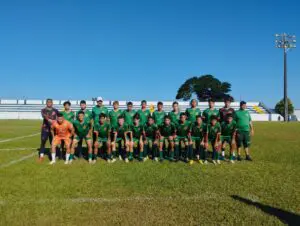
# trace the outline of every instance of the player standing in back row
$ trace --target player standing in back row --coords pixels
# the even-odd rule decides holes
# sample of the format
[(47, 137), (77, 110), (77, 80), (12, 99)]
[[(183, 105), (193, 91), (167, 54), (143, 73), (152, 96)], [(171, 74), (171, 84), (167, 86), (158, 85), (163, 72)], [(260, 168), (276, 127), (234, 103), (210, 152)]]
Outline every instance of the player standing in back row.
[(215, 100), (213, 99), (209, 99), (208, 102), (209, 108), (208, 108), (203, 112), (202, 116), (204, 123), (209, 124), (210, 122), (210, 118), (213, 116), (215, 116), (219, 122), (219, 112), (216, 108), (215, 110)]
[(172, 123), (176, 125), (179, 123), (180, 118), (180, 114), (179, 105), (177, 101), (174, 101), (172, 105), (173, 110), (168, 114), (170, 118)]
[(70, 101), (66, 101), (63, 103), (64, 109), (61, 113), (62, 113), (64, 118), (68, 121), (72, 123), (73, 123), (73, 122), (75, 119), (75, 114), (71, 109), (71, 105)]
[(201, 113), (200, 109), (197, 108), (197, 105), (198, 103), (196, 99), (192, 99), (190, 103), (191, 107), (191, 108), (186, 109), (186, 115), (188, 119), (191, 123), (194, 123), (196, 120), (196, 118), (199, 114), (201, 117)]
[(133, 108), (133, 104), (132, 102), (128, 102), (127, 105), (127, 109), (123, 111), (122, 115), (124, 118), (126, 124), (129, 125), (133, 125), (133, 118), (136, 113), (135, 109), (134, 111)]
[(141, 103), (141, 109), (136, 112), (139, 114), (140, 118), (140, 123), (141, 125), (145, 125), (147, 122), (148, 116), (152, 115), (151, 114), (150, 110), (148, 109), (147, 108), (147, 102), (146, 100), (142, 100)]
[(230, 107), (232, 98), (229, 97), (224, 99), (224, 107), (220, 109), (219, 108), (220, 122), (225, 122), (227, 119), (227, 115), (234, 115), (235, 111), (234, 109)]
[(153, 112), (153, 114), (152, 115), (156, 125), (159, 126), (164, 122), (164, 118), (166, 114), (164, 110), (163, 109), (163, 104), (162, 102), (158, 102), (157, 106), (157, 110)]
[(97, 105), (92, 108), (92, 117), (94, 121), (94, 123), (97, 123), (99, 121), (99, 117), (102, 113), (106, 115), (107, 117), (108, 113), (108, 109), (104, 106), (103, 105), (103, 98), (101, 97), (97, 97), (96, 102), (97, 100)]

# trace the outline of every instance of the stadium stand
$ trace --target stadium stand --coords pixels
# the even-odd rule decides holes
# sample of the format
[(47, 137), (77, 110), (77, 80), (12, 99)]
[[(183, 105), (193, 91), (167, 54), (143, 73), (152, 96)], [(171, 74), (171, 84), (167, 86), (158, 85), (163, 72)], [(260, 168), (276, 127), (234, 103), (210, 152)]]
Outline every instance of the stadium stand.
[[(41, 119), (40, 110), (45, 107), (46, 100), (41, 100), (5, 99), (0, 99), (0, 119)], [(255, 121), (278, 121), (278, 117), (282, 117), (269, 110), (264, 104), (260, 102), (248, 102), (247, 105), (248, 110)], [(63, 110), (63, 104), (65, 100), (53, 100), (54, 106), (56, 108), (59, 110)], [(164, 109), (167, 113), (172, 110), (172, 105), (173, 101), (163, 101), (164, 105)], [(80, 100), (69, 100), (72, 104), (72, 108), (75, 112), (80, 109), (79, 102), (80, 104)], [(180, 110), (183, 112), (189, 107), (189, 102), (185, 101), (179, 101)], [(207, 102), (199, 102), (198, 107), (202, 113), (208, 106)], [(103, 103), (110, 110), (114, 109), (112, 105), (113, 101), (108, 101), (108, 100)], [(91, 110), (96, 103), (95, 101), (87, 101), (87, 108)], [(119, 101), (121, 110), (126, 109), (126, 103), (129, 101)], [(236, 110), (239, 109), (239, 102), (233, 102), (230, 106)], [(132, 101), (135, 109), (140, 109), (140, 101)], [(157, 101), (148, 101), (148, 107), (152, 106), (156, 107)], [(224, 106), (223, 102), (216, 102), (215, 106), (218, 109)]]

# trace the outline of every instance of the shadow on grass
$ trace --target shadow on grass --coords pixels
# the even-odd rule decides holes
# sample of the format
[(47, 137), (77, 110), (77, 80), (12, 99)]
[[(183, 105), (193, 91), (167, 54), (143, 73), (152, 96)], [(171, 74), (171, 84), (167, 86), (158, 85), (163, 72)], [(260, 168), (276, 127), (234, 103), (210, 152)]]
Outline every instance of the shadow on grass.
[(300, 215), (293, 213), (277, 208), (266, 205), (256, 202), (250, 200), (236, 195), (234, 195), (230, 196), (234, 199), (247, 204), (250, 205), (254, 206), (257, 208), (270, 215), (272, 215), (276, 217), (281, 221), (286, 224), (291, 225), (300, 225)]

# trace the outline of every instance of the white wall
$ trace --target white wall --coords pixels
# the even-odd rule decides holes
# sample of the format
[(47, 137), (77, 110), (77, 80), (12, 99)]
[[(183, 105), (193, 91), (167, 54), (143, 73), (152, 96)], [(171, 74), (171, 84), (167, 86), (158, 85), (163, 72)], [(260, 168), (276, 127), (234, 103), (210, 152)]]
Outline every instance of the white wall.
[(294, 111), (294, 115), (296, 115), (298, 121), (300, 121), (300, 109), (295, 109)]

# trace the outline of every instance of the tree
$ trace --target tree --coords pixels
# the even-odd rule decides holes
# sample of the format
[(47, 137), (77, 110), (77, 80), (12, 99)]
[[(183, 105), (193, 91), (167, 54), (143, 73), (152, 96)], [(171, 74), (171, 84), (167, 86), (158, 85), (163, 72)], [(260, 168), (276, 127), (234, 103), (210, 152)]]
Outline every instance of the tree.
[[(279, 114), (284, 117), (285, 112), (284, 109), (284, 99), (280, 100), (276, 105), (275, 108), (275, 112)], [(290, 115), (294, 113), (294, 107), (290, 99), (288, 97), (288, 115)]]
[(186, 101), (187, 100), (191, 99), (192, 95), (194, 94), (196, 95), (198, 100), (201, 101), (205, 101), (211, 98), (215, 99), (217, 101), (221, 101), (225, 99), (223, 98), (231, 98), (233, 101), (233, 97), (228, 94), (231, 90), (231, 84), (227, 82), (222, 82), (213, 76), (211, 75), (202, 75), (204, 76), (197, 77), (193, 77), (185, 81), (180, 87), (177, 92), (176, 99), (182, 99)]

